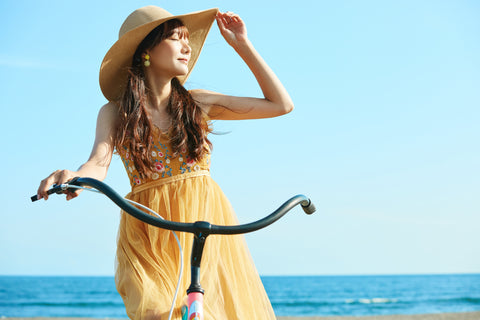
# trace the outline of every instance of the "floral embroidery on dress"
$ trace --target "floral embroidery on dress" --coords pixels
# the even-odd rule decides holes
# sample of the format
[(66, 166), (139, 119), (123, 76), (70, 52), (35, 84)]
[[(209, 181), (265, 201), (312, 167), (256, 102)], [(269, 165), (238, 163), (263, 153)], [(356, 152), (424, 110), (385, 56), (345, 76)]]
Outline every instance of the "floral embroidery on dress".
[(175, 155), (171, 152), (171, 147), (168, 141), (168, 136), (162, 133), (157, 131), (158, 134), (151, 137), (150, 142), (153, 143), (152, 150), (149, 154), (154, 163), (153, 174), (148, 178), (141, 178), (140, 175), (136, 169), (129, 149), (127, 146), (123, 146), (118, 152), (126, 169), (128, 175), (132, 186), (139, 185), (147, 182), (169, 177), (180, 174), (202, 170), (209, 170), (210, 160), (210, 154), (208, 154), (198, 161), (191, 159), (185, 155), (185, 151), (179, 154)]
[[(182, 157), (178, 160), (182, 161), (182, 163), (180, 167), (180, 170), (182, 174), (188, 172), (197, 171), (201, 170), (201, 168), (197, 163), (196, 161), (187, 157), (186, 156), (186, 161), (183, 161), (183, 157)], [(207, 159), (207, 163), (208, 165), (208, 161)]]

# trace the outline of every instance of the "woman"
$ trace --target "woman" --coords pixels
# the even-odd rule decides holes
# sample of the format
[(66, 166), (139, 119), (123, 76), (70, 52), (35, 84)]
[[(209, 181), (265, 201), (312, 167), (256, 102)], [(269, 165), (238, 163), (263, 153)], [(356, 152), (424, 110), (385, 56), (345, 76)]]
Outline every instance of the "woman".
[[(100, 70), (100, 84), (104, 95), (109, 101), (99, 112), (94, 146), (88, 161), (76, 171), (58, 170), (42, 181), (37, 192), (39, 198), (48, 199), (47, 190), (53, 184), (63, 183), (77, 176), (86, 176), (104, 180), (114, 151), (121, 156), (132, 186), (132, 191), (127, 197), (150, 207), (170, 220), (188, 222), (203, 220), (222, 225), (237, 224), (236, 218), (228, 201), (218, 186), (209, 176), (210, 142), (208, 138), (210, 119), (228, 120), (254, 119), (280, 116), (293, 110), (293, 103), (282, 84), (256, 51), (248, 39), (245, 25), (238, 15), (228, 12), (222, 13), (215, 9), (175, 16), (158, 7), (148, 6), (134, 11), (125, 21), (120, 30), (119, 39), (106, 54)], [(149, 226), (122, 212), (119, 229), (116, 276), (117, 289), (124, 300), (128, 316), (133, 319), (166, 319), (176, 284), (179, 252), (170, 232)], [(217, 236), (207, 242), (202, 261), (202, 285), (205, 289), (205, 319), (276, 319), (242, 236)], [(256, 78), (265, 98), (234, 97), (199, 89), (188, 91), (182, 86), (194, 66), (210, 28), (215, 19), (222, 35), (245, 62)], [(181, 233), (179, 238), (183, 247), (191, 247), (192, 235)], [(77, 196), (79, 191), (67, 194), (67, 201)], [(182, 290), (186, 290), (188, 279), (183, 278), (181, 285)], [(180, 317), (180, 301), (175, 312), (176, 320)]]

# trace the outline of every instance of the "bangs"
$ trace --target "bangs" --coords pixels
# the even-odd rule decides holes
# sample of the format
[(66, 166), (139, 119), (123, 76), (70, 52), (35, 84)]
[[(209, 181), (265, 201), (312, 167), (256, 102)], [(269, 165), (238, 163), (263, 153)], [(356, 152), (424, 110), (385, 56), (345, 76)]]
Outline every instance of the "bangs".
[(180, 39), (189, 39), (189, 32), (186, 26), (178, 19), (174, 19), (168, 21), (164, 23), (164, 28), (163, 37), (164, 39), (169, 37), (177, 33)]

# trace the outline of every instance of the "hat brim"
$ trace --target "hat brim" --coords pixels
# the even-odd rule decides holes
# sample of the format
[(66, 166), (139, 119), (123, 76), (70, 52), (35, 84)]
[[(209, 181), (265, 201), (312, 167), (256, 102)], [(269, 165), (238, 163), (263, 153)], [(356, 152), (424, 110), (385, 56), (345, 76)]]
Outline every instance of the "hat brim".
[(178, 19), (186, 26), (189, 31), (189, 42), (191, 49), (191, 56), (188, 65), (188, 74), (177, 77), (183, 85), (193, 69), (198, 59), (208, 34), (215, 19), (218, 9), (214, 8), (187, 14), (165, 17), (148, 23), (127, 32), (118, 40), (114, 44), (109, 50), (105, 56), (101, 65), (99, 79), (102, 92), (108, 101), (115, 101), (119, 100), (126, 85), (128, 74), (128, 70), (131, 66), (133, 56), (138, 46), (145, 37), (156, 27), (169, 20)]

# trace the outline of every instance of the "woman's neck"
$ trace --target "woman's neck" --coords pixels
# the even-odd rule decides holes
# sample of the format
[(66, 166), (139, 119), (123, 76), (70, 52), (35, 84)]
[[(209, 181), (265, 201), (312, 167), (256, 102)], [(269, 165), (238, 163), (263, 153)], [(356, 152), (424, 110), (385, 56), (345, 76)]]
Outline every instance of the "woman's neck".
[(171, 119), (167, 111), (168, 103), (172, 88), (171, 79), (167, 81), (162, 81), (158, 78), (149, 78), (148, 81), (149, 90), (147, 108), (147, 112), (150, 119), (154, 125), (164, 132), (168, 131), (171, 124)]
[(149, 107), (157, 111), (161, 111), (161, 112), (165, 111), (167, 106), (169, 97), (172, 89), (171, 83), (171, 79), (167, 79), (153, 76), (147, 74), (148, 86), (150, 91), (148, 95), (149, 97), (148, 101)]

